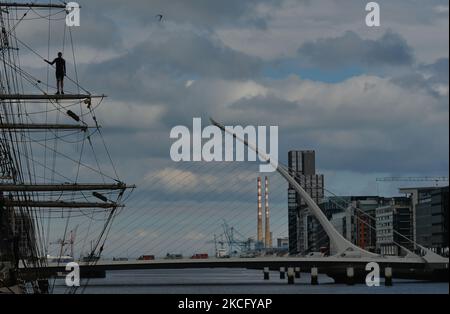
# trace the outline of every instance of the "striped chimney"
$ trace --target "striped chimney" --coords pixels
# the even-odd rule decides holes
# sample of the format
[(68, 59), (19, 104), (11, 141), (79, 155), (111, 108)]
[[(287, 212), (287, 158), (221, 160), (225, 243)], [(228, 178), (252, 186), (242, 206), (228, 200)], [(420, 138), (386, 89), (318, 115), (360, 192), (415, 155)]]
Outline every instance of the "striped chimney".
[(270, 249), (271, 245), (271, 241), (270, 222), (269, 201), (269, 191), (268, 178), (266, 175), (265, 180), (265, 247)]
[(258, 195), (257, 208), (257, 242), (262, 242), (263, 240), (262, 221), (262, 201), (261, 196), (262, 198), (261, 191), (261, 177), (258, 177), (257, 180), (257, 191)]

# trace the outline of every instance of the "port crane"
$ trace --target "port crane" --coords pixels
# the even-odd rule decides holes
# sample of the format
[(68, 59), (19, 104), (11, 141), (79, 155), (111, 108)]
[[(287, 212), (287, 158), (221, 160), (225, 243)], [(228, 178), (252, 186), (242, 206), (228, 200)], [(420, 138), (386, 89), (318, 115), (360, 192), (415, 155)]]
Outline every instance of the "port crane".
[[(249, 253), (252, 249), (252, 244), (254, 243), (254, 239), (250, 238), (247, 239), (233, 227), (228, 225), (228, 223), (224, 220), (221, 226), (224, 232), (220, 235), (214, 234), (214, 240), (206, 242), (209, 243), (214, 243), (215, 249), (216, 257), (231, 257), (236, 255), (239, 253)], [(227, 251), (227, 256), (223, 254)]]
[(244, 253), (251, 251), (251, 246), (254, 241), (251, 237), (245, 240), (245, 237), (241, 234), (233, 227), (228, 225), (225, 220), (222, 225), (224, 232), (225, 237), (227, 241), (230, 256), (235, 255), (239, 252)]
[[(224, 246), (225, 246), (225, 240), (223, 239), (224, 235), (222, 234), (218, 236), (219, 235), (214, 234), (213, 239), (212, 241), (207, 241), (207, 243), (214, 243), (215, 252), (215, 256), (218, 257), (222, 257), (222, 254), (227, 251), (226, 250)], [(220, 249), (219, 247), (220, 244)]]
[(61, 256), (66, 253), (65, 252), (64, 248), (66, 245), (70, 245), (70, 256), (73, 257), (74, 257), (74, 247), (77, 229), (78, 229), (78, 225), (74, 228), (76, 229), (71, 230), (69, 235), (69, 239), (58, 239), (57, 241), (49, 243), (52, 245), (60, 245), (61, 247), (59, 256), (60, 255)]

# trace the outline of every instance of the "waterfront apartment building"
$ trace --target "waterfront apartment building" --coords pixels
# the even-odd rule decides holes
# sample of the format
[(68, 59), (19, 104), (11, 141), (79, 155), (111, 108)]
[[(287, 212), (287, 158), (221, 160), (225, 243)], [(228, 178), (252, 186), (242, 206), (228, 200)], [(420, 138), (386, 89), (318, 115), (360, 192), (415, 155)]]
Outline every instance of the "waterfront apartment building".
[[(346, 239), (368, 251), (378, 252), (387, 255), (396, 255), (404, 253), (399, 249), (399, 245), (413, 251), (416, 247), (411, 240), (416, 239), (416, 242), (440, 254), (449, 255), (448, 232), (448, 202), (449, 198), (448, 187), (432, 187), (430, 188), (408, 188), (400, 189), (400, 192), (405, 193), (406, 197), (353, 196), (336, 196), (324, 198), (320, 206), (333, 225)], [(336, 253), (330, 247), (330, 253)]]
[(449, 186), (444, 187), (431, 187), (409, 188), (401, 188), (400, 192), (405, 194), (411, 198), (412, 204), (413, 237), (417, 243), (434, 251), (442, 255), (448, 256), (449, 252), (449, 218), (448, 214), (449, 198)]
[(383, 255), (394, 255), (396, 256), (406, 254), (406, 251), (403, 253), (401, 247), (406, 248), (408, 250), (413, 250), (413, 245), (412, 241), (407, 239), (412, 239), (413, 230), (412, 217), (412, 208), (411, 199), (407, 197), (395, 197), (390, 200), (390, 204), (376, 209), (376, 251)]
[[(356, 245), (368, 251), (375, 252), (376, 248), (376, 209), (389, 203), (390, 199), (377, 196), (333, 196), (325, 199), (324, 203), (322, 204), (323, 210), (332, 223), (344, 237)], [(333, 252), (333, 247), (329, 249)]]
[[(318, 221), (311, 215), (305, 202), (290, 184), (288, 190), (288, 218), (289, 252), (292, 255), (314, 251), (319, 251), (323, 245), (327, 243), (328, 239)], [(324, 176), (320, 174), (316, 174), (315, 159), (315, 152), (312, 150), (289, 151), (288, 156), (288, 165), (290, 173), (312, 198), (319, 205), (324, 197)]]
[(383, 206), (389, 202), (389, 200), (383, 197), (375, 196), (354, 196), (352, 198), (351, 207), (355, 216), (352, 231), (355, 235), (354, 236), (353, 243), (368, 251), (375, 252), (377, 239), (376, 236), (376, 209), (381, 206)]
[[(339, 232), (345, 237), (351, 241), (352, 237), (351, 230), (351, 224), (354, 220), (349, 213), (350, 211), (349, 205), (351, 202), (351, 197), (343, 196), (330, 196), (328, 197), (324, 197), (323, 201), (319, 205), (323, 212), (330, 221)], [(321, 243), (321, 248), (326, 247), (326, 249), (330, 254), (337, 253), (334, 248), (330, 247), (330, 242), (328, 237), (324, 237), (326, 238), (326, 243)]]

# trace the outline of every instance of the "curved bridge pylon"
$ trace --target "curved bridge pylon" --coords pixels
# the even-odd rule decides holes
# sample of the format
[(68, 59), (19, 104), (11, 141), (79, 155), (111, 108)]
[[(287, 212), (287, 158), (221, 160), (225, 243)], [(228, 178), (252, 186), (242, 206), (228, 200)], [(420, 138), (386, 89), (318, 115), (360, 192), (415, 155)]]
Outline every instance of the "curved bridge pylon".
[[(358, 257), (362, 258), (385, 259), (388, 257), (367, 251), (359, 247), (348, 240), (336, 230), (319, 207), (310, 196), (295, 179), (284, 166), (273, 160), (264, 152), (260, 151), (255, 143), (250, 143), (244, 138), (226, 128), (221, 124), (210, 118), (212, 124), (218, 127), (224, 132), (231, 135), (235, 138), (243, 143), (249, 148), (255, 151), (259, 156), (263, 160), (272, 166), (301, 196), (305, 201), (308, 206), (310, 211), (321, 225), (328, 236), (330, 240), (331, 247), (337, 252), (333, 255), (336, 257), (351, 257), (353, 258)], [(425, 254), (421, 256), (409, 251), (405, 258), (421, 258), (425, 263), (448, 264), (449, 260), (418, 244), (416, 244)]]

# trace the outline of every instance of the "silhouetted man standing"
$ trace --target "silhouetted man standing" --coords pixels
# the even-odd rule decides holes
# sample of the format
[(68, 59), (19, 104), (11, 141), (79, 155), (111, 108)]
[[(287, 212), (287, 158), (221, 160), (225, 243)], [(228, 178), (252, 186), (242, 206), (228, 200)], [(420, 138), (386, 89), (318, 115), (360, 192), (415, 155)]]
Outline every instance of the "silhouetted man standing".
[(64, 94), (64, 77), (66, 74), (66, 65), (65, 61), (62, 57), (62, 53), (60, 52), (59, 51), (58, 56), (58, 57), (51, 62), (47, 60), (43, 60), (46, 62), (51, 65), (55, 64), (56, 70), (57, 90), (57, 95), (62, 94)]

